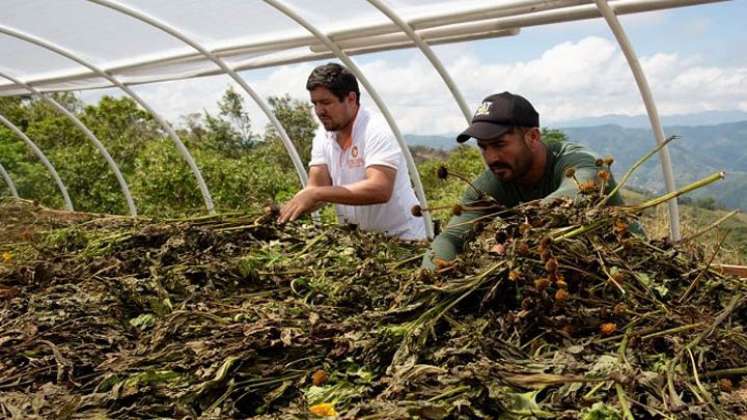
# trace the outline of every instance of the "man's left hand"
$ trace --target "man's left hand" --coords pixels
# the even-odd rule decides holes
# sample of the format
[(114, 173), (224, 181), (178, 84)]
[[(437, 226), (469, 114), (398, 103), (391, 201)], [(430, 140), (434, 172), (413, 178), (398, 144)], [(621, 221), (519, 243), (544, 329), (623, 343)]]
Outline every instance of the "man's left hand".
[(307, 187), (300, 191), (288, 202), (282, 206), (278, 220), (279, 223), (283, 223), (295, 220), (304, 214), (312, 210), (320, 203), (316, 198), (316, 189), (319, 187)]

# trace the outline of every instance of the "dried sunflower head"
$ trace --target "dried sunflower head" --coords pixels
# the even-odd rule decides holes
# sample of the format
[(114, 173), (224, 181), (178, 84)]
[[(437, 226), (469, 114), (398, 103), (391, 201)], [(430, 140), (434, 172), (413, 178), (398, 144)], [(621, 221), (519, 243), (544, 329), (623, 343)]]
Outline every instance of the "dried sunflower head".
[(445, 165), (441, 165), (437, 170), (437, 177), (442, 180), (443, 180), (447, 179), (448, 175), (448, 170)]
[(459, 216), (462, 214), (463, 210), (463, 209), (462, 205), (459, 204), (455, 204), (452, 208), (452, 214), (455, 216)]
[(524, 257), (529, 255), (530, 253), (530, 249), (527, 243), (523, 241), (520, 241), (517, 245), (516, 251), (517, 255)]
[(416, 204), (411, 208), (411, 212), (414, 217), (422, 217), (423, 213), (422, 212), (422, 208), (421, 206)]
[(275, 216), (280, 214), (280, 206), (275, 203), (270, 203), (264, 207), (264, 213), (267, 215)]
[(534, 281), (534, 287), (540, 292), (545, 290), (551, 284), (550, 280), (546, 277), (539, 277), (541, 278), (536, 278)]
[(619, 284), (621, 284), (623, 283), (625, 278), (625, 274), (621, 271), (617, 271), (612, 277), (615, 282)]
[(719, 381), (719, 388), (724, 392), (732, 392), (733, 390), (733, 385), (732, 381), (728, 378), (721, 378)]
[(312, 375), (312, 381), (313, 385), (318, 386), (320, 386), (327, 382), (327, 381), (329, 377), (327, 373), (323, 370), (319, 370), (315, 371)]
[(556, 292), (554, 297), (556, 302), (564, 302), (568, 300), (570, 296), (569, 292), (567, 290), (563, 289), (558, 289)]
[(617, 326), (616, 324), (611, 322), (607, 322), (600, 325), (600, 333), (604, 336), (608, 336), (612, 334), (617, 330)]
[(549, 273), (555, 273), (558, 269), (558, 263), (557, 259), (553, 258), (549, 258), (545, 264), (545, 270)]
[(614, 233), (618, 235), (621, 235), (627, 232), (629, 227), (625, 220), (619, 218), (614, 221), (613, 228)]
[(580, 183), (578, 187), (581, 192), (591, 192), (596, 191), (596, 185), (594, 181), (590, 180), (585, 182)]
[(623, 303), (619, 303), (614, 306), (613, 310), (613, 314), (617, 315), (615, 316), (620, 316), (625, 314), (627, 310), (627, 306)]
[(539, 244), (539, 247), (540, 251), (544, 252), (544, 250), (548, 249), (552, 242), (552, 238), (549, 236), (544, 236), (541, 240)]
[(433, 259), (433, 262), (436, 266), (439, 269), (448, 267), (452, 265), (453, 263), (444, 259), (437, 257)]

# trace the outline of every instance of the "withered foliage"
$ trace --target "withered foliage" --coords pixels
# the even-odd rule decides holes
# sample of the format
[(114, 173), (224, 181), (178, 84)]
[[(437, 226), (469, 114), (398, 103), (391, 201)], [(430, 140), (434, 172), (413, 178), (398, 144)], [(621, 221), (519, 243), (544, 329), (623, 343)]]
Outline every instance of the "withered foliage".
[(574, 202), (529, 203), (476, 222), (475, 239), (456, 262), (440, 264), (434, 273), (418, 269), (425, 244), (406, 244), (347, 227), (300, 224), (275, 225), (273, 215), (226, 215), (187, 220), (162, 221), (88, 217), (52, 223), (33, 217), (41, 211), (28, 203), (10, 200), (0, 205), (0, 214), (8, 232), (23, 232), (22, 225), (34, 224), (32, 232), (0, 239), (0, 244), (0, 313), (0, 418), (214, 418), (338, 416), (344, 418), (562, 418), (574, 419), (663, 418), (732, 418), (747, 413), (742, 379), (747, 373), (747, 283), (709, 268), (710, 257), (695, 247), (634, 235), (637, 209), (599, 207), (601, 188), (590, 188)]

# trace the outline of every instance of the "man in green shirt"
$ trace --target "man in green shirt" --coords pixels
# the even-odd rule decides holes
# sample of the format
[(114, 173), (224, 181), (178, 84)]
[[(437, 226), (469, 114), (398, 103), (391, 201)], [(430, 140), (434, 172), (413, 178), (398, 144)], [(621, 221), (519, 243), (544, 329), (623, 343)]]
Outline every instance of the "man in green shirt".
[[(499, 203), (507, 207), (512, 207), (520, 203), (538, 199), (550, 200), (557, 197), (575, 197), (580, 185), (593, 183), (601, 169), (596, 165), (597, 157), (589, 151), (578, 145), (567, 143), (544, 144), (539, 126), (539, 115), (529, 101), (518, 95), (504, 92), (486, 97), (475, 113), (471, 125), (456, 138), (459, 143), (475, 138), (488, 168), (472, 183), (476, 189), (490, 195)], [(448, 262), (454, 260), (461, 251), (472, 230), (471, 221), (495, 210), (465, 210), (459, 215), (452, 217), (444, 231), (435, 238), (431, 246), (431, 252), (424, 257), (423, 266), (431, 269), (435, 267), (434, 260), (439, 259)], [(463, 195), (462, 204), (468, 208), (482, 199), (474, 189), (468, 188)], [(622, 201), (618, 193), (607, 202), (611, 205), (621, 205)], [(570, 168), (575, 168), (575, 178), (567, 177), (565, 171)], [(614, 182), (610, 176), (607, 182), (608, 188), (614, 188)]]

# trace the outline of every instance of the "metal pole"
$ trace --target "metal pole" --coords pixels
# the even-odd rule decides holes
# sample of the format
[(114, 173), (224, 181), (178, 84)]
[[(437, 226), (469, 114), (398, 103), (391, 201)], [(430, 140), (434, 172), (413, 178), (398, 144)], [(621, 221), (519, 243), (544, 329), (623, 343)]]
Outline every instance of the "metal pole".
[(119, 168), (111, 156), (106, 148), (92, 132), (72, 113), (52, 98), (45, 95), (40, 92), (33, 87), (12, 76), (0, 71), (0, 76), (26, 88), (34, 94), (51, 105), (73, 122), (89, 139), (103, 156), (106, 160), (109, 166), (113, 171), (123, 193), (125, 197), (129, 210), (131, 216), (137, 216), (137, 211), (128, 186)]
[(371, 4), (387, 16), (407, 34), (426, 57), (441, 77), (449, 89), (461, 110), (468, 124), (470, 123), (472, 114), (462, 94), (446, 69), (430, 47), (413, 29), (409, 24), (397, 15), (395, 11), (381, 0), (368, 0)]
[(262, 110), (279, 133), (282, 142), (294, 166), (303, 187), (307, 184), (307, 174), (299, 155), (295, 147), (281, 123), (272, 112), (268, 104), (232, 69), (220, 58), (180, 31), (172, 25), (135, 9), (109, 0), (87, 0), (93, 3), (115, 10), (159, 29), (169, 34), (197, 50), (204, 56), (219, 66), (221, 70), (237, 82)]
[(10, 129), (17, 135), (22, 138), (27, 145), (31, 148), (34, 153), (42, 162), (52, 176), (62, 194), (65, 204), (66, 210), (74, 211), (73, 205), (66, 188), (53, 165), (50, 162), (45, 155), (31, 139), (16, 126), (0, 114), (0, 122), (7, 126)]
[(139, 104), (155, 118), (168, 134), (176, 146), (178, 151), (190, 167), (196, 179), (204, 200), (207, 209), (210, 214), (214, 214), (214, 207), (211, 195), (205, 183), (201, 173), (188, 150), (168, 122), (167, 122), (138, 95), (127, 86), (109, 74), (93, 64), (81, 58), (76, 54), (46, 40), (0, 24), (0, 33), (4, 33), (8, 35), (34, 44), (68, 58), (89, 69), (99, 76), (108, 80), (123, 91)]
[[(291, 8), (281, 1), (275, 0), (263, 0), (267, 3), (298, 23), (308, 30), (329, 48), (348, 68), (358, 79), (365, 88), (379, 108), (395, 136), (401, 148), (406, 160), (409, 172), (410, 178), (414, 185), (416, 194), (422, 206), (427, 208), (427, 201), (418, 172), (408, 147), (396, 123), (384, 102), (357, 65), (325, 34), (308, 22)], [(427, 236), (433, 238), (433, 228), (431, 218), (429, 212), (423, 215)]]
[[(665, 137), (655, 102), (646, 78), (635, 52), (626, 34), (615, 13), (610, 7), (605, 0), (594, 0), (600, 12), (605, 19), (616, 38), (627, 60), (634, 77), (647, 111), (651, 125), (657, 144), (661, 144), (665, 141)], [(664, 146), (659, 152), (664, 179), (667, 192), (672, 192), (676, 190), (668, 146)], [(670, 237), (674, 242), (681, 238), (679, 213), (677, 199), (668, 201), (670, 224)]]
[(0, 165), (0, 175), (4, 180), (8, 187), (12, 196), (15, 198), (19, 198), (16, 187), (14, 183), (9, 174), (2, 165), (1, 163)]

